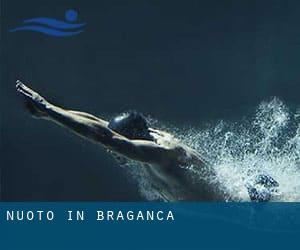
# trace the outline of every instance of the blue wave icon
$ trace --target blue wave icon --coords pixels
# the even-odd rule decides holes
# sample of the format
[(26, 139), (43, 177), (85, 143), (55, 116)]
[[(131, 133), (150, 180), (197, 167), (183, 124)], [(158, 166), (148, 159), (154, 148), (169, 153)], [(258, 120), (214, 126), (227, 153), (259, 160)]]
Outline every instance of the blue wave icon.
[(77, 20), (78, 14), (75, 10), (70, 9), (65, 12), (65, 21), (63, 21), (51, 18), (41, 17), (30, 19), (24, 20), (23, 23), (24, 25), (9, 30), (10, 32), (25, 31), (31, 31), (38, 32), (52, 36), (58, 37), (62, 37), (73, 36), (78, 34), (84, 31), (83, 28), (86, 24), (84, 23), (73, 23)]

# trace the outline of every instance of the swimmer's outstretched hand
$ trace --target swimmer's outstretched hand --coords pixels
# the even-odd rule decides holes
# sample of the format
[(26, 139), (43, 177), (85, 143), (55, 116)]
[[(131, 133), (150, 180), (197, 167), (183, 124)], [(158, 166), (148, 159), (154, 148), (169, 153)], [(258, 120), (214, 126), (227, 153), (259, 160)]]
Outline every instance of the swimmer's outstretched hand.
[(26, 107), (34, 117), (38, 118), (47, 116), (46, 112), (47, 105), (49, 105), (49, 104), (44, 98), (34, 91), (28, 87), (19, 80), (17, 80), (16, 83), (16, 89), (24, 98), (25, 96), (26, 103)]

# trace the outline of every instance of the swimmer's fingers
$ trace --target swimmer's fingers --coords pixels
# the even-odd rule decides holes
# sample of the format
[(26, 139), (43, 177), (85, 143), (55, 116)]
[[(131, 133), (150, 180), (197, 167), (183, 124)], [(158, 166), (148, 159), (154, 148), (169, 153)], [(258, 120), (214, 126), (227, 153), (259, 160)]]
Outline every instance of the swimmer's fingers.
[(16, 83), (16, 90), (20, 93), (25, 97), (28, 99), (30, 99), (34, 100), (41, 99), (40, 95), (31, 89), (21, 82), (22, 81), (17, 80)]
[(16, 89), (21, 95), (25, 97), (26, 101), (32, 103), (30, 104), (33, 110), (34, 107), (37, 111), (41, 111), (46, 107), (47, 103), (45, 99), (36, 92), (31, 89), (21, 82), (22, 81), (17, 80), (16, 85)]
[(21, 82), (22, 81), (17, 80), (16, 83), (16, 90), (21, 94), (28, 100), (38, 103), (43, 103), (45, 101), (43, 97), (41, 96), (36, 92), (31, 89)]
[(33, 91), (20, 81), (18, 79), (16, 82), (16, 90), (25, 97), (28, 98), (32, 98), (33, 96)]

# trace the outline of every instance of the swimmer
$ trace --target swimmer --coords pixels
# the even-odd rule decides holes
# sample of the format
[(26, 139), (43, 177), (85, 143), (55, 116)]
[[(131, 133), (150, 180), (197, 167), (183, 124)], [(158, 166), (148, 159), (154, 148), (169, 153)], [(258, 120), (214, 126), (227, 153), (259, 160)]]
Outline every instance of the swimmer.
[[(47, 100), (18, 80), (16, 86), (17, 91), (25, 97), (27, 107), (34, 117), (55, 122), (69, 129), (84, 138), (103, 145), (108, 150), (126, 159), (140, 162), (142, 167), (146, 168), (153, 178), (153, 185), (157, 187), (161, 193), (161, 198), (166, 201), (191, 200), (219, 201), (230, 200), (218, 187), (216, 174), (213, 168), (207, 163), (204, 160), (198, 152), (184, 144), (167, 132), (149, 127), (147, 119), (141, 114), (137, 112), (127, 112), (123, 113), (109, 121), (107, 121), (93, 115), (83, 112), (65, 109), (51, 104)], [(190, 165), (196, 168), (205, 177), (196, 181), (192, 179), (189, 169)]]

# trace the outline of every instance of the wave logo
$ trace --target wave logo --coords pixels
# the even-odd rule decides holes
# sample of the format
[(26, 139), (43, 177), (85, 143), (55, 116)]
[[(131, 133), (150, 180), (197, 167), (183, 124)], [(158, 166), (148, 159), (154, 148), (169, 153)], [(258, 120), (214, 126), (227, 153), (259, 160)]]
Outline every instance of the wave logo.
[(63, 21), (51, 18), (41, 17), (29, 19), (23, 21), (23, 25), (9, 30), (10, 32), (25, 31), (32, 31), (42, 33), (50, 36), (59, 37), (65, 37), (77, 35), (84, 31), (85, 23), (75, 23), (78, 17), (78, 13), (74, 10), (70, 9), (65, 12), (65, 21)]

